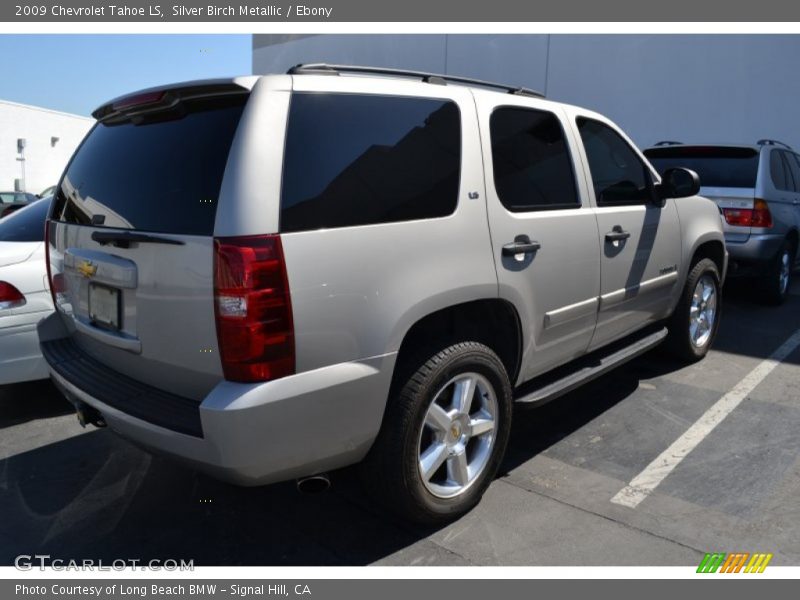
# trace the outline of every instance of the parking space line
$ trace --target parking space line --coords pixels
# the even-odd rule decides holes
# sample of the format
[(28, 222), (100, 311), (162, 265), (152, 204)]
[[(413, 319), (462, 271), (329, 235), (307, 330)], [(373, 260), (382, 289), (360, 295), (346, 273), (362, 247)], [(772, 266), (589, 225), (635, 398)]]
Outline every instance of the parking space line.
[(800, 329), (793, 333), (771, 356), (760, 363), (704, 413), (685, 433), (655, 459), (625, 487), (612, 498), (611, 502), (627, 507), (634, 508), (653, 492), (656, 488), (694, 448), (746, 398), (760, 382), (764, 380), (772, 371), (796, 349), (800, 346)]

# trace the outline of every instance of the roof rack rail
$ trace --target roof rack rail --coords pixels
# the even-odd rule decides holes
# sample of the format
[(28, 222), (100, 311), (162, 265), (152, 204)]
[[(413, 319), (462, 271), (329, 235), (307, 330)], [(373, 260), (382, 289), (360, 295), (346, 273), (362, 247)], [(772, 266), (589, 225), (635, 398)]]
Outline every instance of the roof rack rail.
[(773, 146), (778, 145), (786, 148), (792, 150), (792, 147), (785, 143), (777, 140), (771, 139), (762, 139), (757, 142), (758, 145), (768, 145)]
[(654, 144), (654, 146), (667, 146), (678, 145), (682, 145), (682, 142), (669, 140), (663, 140)]
[(510, 94), (521, 95), (543, 98), (546, 96), (540, 92), (523, 87), (513, 86), (466, 77), (400, 69), (351, 65), (345, 65), (321, 63), (305, 63), (296, 65), (288, 69), (287, 74), (314, 74), (337, 75), (341, 73), (355, 73), (384, 75), (398, 77), (418, 78), (427, 83), (445, 85), (449, 82), (457, 83), (503, 90)]

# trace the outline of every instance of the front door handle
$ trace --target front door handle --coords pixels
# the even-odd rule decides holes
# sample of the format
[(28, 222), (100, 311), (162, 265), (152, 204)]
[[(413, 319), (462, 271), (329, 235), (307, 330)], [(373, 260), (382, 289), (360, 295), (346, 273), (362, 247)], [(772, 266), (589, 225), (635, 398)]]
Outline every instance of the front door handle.
[(535, 252), (541, 248), (541, 244), (537, 241), (532, 241), (525, 235), (516, 236), (516, 237), (514, 242), (506, 244), (502, 247), (502, 256), (514, 256), (520, 254), (527, 254)]
[(623, 230), (620, 226), (616, 226), (612, 231), (605, 234), (605, 238), (606, 242), (616, 242), (628, 239), (632, 235), (628, 232)]

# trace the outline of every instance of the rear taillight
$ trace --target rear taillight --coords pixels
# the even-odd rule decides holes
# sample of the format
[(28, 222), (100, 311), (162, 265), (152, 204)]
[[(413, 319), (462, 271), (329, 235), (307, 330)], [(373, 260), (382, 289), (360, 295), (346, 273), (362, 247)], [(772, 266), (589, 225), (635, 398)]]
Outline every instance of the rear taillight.
[(763, 228), (771, 228), (773, 225), (772, 217), (767, 202), (761, 199), (756, 199), (752, 209), (732, 208), (723, 208), (723, 214), (727, 223), (734, 226), (754, 227)]
[(772, 217), (767, 202), (761, 199), (755, 199), (751, 226), (758, 228), (771, 228), (773, 225)]
[(232, 381), (245, 382), (263, 382), (295, 373), (294, 335), (291, 302), (281, 242), (279, 235), (215, 238), (215, 307), (219, 349), (225, 378)]
[(51, 222), (49, 219), (45, 221), (45, 232), (44, 236), (45, 250), (45, 257), (46, 269), (49, 287), (54, 306), (63, 308), (62, 304), (65, 300), (65, 282), (63, 273), (53, 273), (50, 258), (50, 236)]
[(9, 283), (0, 281), (0, 310), (14, 308), (22, 306), (26, 304), (26, 300), (23, 294), (15, 287)]
[(44, 228), (45, 259), (47, 279), (54, 305), (56, 307), (56, 294), (54, 289), (54, 285), (50, 260), (50, 220), (46, 218)]
[(751, 227), (753, 209), (728, 208), (722, 208), (725, 220), (729, 225)]

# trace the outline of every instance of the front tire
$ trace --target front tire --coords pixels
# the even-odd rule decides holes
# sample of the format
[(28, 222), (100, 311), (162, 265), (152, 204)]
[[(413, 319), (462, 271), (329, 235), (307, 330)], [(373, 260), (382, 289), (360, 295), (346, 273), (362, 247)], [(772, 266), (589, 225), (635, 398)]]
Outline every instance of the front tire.
[(719, 272), (715, 263), (709, 259), (701, 259), (690, 270), (679, 302), (668, 324), (667, 346), (673, 355), (683, 361), (694, 362), (701, 360), (708, 352), (717, 334), (722, 297)]
[(380, 503), (406, 519), (423, 524), (438, 524), (452, 520), (466, 513), (477, 504), (496, 474), (504, 454), (510, 431), (512, 408), (511, 384), (502, 362), (490, 348), (477, 342), (462, 342), (403, 366), (412, 375), (396, 385), (397, 392), (389, 400), (380, 433), (362, 468), (365, 487)]

